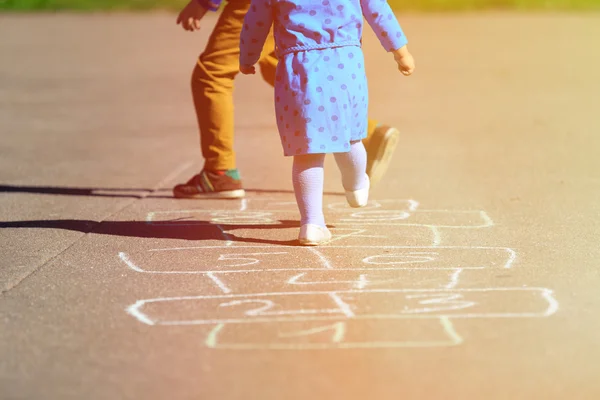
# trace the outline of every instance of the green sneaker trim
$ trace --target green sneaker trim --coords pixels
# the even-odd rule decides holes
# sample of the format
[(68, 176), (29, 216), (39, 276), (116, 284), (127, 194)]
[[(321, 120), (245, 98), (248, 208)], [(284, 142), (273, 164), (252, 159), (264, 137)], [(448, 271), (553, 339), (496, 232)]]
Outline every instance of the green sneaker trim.
[(232, 169), (226, 170), (225, 174), (235, 180), (241, 180), (241, 178), (238, 169), (236, 168), (237, 169)]

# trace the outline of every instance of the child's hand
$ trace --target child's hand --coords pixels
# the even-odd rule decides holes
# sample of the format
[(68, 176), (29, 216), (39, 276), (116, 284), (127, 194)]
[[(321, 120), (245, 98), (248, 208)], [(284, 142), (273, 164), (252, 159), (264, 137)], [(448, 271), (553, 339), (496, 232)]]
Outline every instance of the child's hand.
[(240, 67), (239, 69), (242, 74), (246, 75), (251, 74), (255, 74), (255, 68), (254, 66), (244, 65), (240, 65)]
[(179, 14), (177, 20), (177, 24), (181, 24), (184, 30), (191, 31), (200, 30), (200, 21), (204, 16), (208, 10), (199, 4), (197, 0), (190, 0), (189, 2), (183, 9)]
[(398, 65), (399, 70), (403, 75), (408, 76), (412, 74), (415, 68), (415, 62), (413, 57), (408, 51), (407, 47), (404, 46), (401, 48), (393, 51), (395, 59)]

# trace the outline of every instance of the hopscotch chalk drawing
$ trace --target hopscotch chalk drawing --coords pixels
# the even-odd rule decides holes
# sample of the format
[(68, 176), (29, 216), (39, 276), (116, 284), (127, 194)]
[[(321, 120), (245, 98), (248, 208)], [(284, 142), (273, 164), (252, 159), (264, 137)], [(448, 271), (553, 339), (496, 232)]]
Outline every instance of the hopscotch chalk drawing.
[[(494, 223), (485, 211), (422, 210), (416, 200), (383, 200), (370, 202), (367, 207), (355, 210), (342, 203), (330, 203), (327, 208), (332, 217), (334, 237), (329, 244), (315, 248), (279, 245), (238, 245), (227, 232), (228, 227), (239, 225), (277, 225), (282, 220), (297, 219), (295, 202), (272, 199), (243, 199), (236, 210), (187, 210), (150, 212), (146, 223), (154, 225), (214, 225), (222, 232), (223, 242), (215, 245), (151, 249), (133, 254), (123, 251), (117, 256), (126, 267), (138, 273), (156, 277), (167, 276), (193, 277), (200, 282), (201, 292), (196, 295), (140, 299), (125, 310), (139, 322), (152, 326), (208, 326), (204, 342), (207, 347), (217, 349), (330, 349), (426, 347), (455, 346), (464, 342), (451, 321), (463, 319), (544, 318), (554, 314), (559, 307), (551, 289), (534, 287), (461, 287), (460, 282), (469, 274), (511, 269), (516, 259), (516, 251), (506, 247), (442, 245), (443, 230), (482, 229), (493, 227)], [(417, 246), (401, 246), (398, 241), (410, 236), (429, 239), (429, 243)], [(169, 261), (176, 254), (185, 253), (184, 261), (174, 265)], [(364, 238), (376, 238), (379, 245), (360, 245)]]

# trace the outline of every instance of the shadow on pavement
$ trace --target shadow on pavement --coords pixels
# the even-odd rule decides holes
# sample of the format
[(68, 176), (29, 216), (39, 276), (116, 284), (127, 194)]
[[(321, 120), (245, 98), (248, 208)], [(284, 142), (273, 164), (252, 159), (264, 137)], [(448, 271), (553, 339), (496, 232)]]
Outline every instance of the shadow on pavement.
[(297, 245), (297, 240), (275, 240), (241, 237), (235, 235), (229, 232), (236, 229), (282, 229), (299, 227), (299, 221), (282, 220), (277, 224), (249, 225), (230, 225), (224, 224), (216, 225), (206, 221), (194, 221), (192, 226), (189, 222), (177, 222), (155, 223), (151, 224), (145, 221), (106, 221), (100, 222), (88, 220), (79, 220), (66, 219), (62, 220), (0, 221), (0, 228), (35, 228), (60, 229), (98, 234), (144, 238), (173, 239), (192, 240), (196, 241), (203, 240), (213, 240), (280, 245)]
[[(56, 195), (81, 196), (133, 198), (140, 199), (147, 198), (176, 199), (171, 194), (172, 188), (149, 189), (143, 188), (96, 188), (74, 187), (38, 186), (0, 185), (0, 193), (26, 193)], [(246, 192), (260, 194), (294, 194), (293, 190), (257, 189), (245, 189)], [(325, 192), (324, 195), (345, 196), (343, 192)], [(215, 198), (195, 198), (195, 200), (215, 200)]]
[(36, 186), (0, 185), (0, 193), (23, 193), (42, 194), (59, 195), (82, 196), (116, 197), (139, 198), (146, 197), (138, 192), (153, 192), (149, 189), (114, 188), (92, 188), (70, 187)]

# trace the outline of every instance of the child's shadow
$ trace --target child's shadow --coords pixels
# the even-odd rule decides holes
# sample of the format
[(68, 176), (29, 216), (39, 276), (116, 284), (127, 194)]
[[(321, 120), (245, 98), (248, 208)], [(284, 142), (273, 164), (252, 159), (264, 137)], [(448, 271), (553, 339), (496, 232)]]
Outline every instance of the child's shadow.
[(193, 241), (208, 240), (215, 240), (276, 245), (298, 245), (297, 240), (277, 240), (241, 237), (228, 232), (237, 229), (285, 229), (299, 227), (299, 221), (281, 220), (274, 224), (264, 224), (260, 225), (252, 224), (239, 225), (215, 224), (208, 221), (185, 221), (152, 222), (140, 221), (104, 221), (100, 222), (87, 220), (62, 219), (58, 220), (1, 221), (0, 228), (39, 228), (62, 229), (87, 233), (146, 238), (180, 239)]

